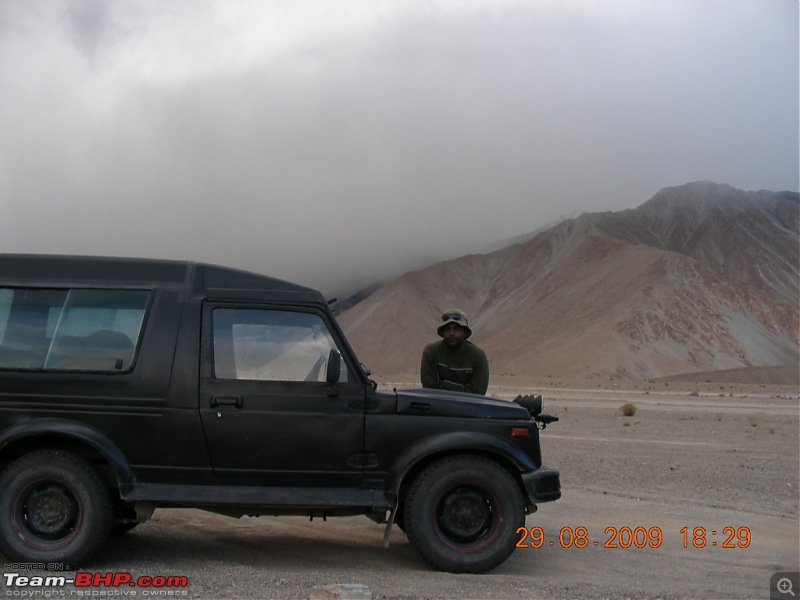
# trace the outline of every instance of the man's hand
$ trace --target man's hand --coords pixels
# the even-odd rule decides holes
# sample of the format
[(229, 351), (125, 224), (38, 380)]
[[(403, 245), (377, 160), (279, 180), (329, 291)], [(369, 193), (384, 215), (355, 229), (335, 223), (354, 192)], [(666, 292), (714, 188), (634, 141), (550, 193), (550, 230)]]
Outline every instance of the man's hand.
[(526, 408), (532, 416), (538, 415), (543, 410), (543, 403), (541, 395), (518, 395), (514, 400), (514, 402)]

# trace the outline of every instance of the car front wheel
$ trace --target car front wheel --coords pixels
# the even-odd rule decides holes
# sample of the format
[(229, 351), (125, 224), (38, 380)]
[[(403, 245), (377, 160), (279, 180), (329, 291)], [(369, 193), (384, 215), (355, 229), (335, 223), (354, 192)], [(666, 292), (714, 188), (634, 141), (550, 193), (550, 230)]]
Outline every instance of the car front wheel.
[(525, 525), (525, 511), (522, 495), (516, 481), (503, 467), (488, 459), (477, 456), (456, 456), (437, 461), (425, 469), (413, 483), (405, 500), (404, 523), (407, 537), (427, 562), (437, 569), (453, 572), (481, 573), (492, 569), (508, 558), (515, 548), (518, 528)]

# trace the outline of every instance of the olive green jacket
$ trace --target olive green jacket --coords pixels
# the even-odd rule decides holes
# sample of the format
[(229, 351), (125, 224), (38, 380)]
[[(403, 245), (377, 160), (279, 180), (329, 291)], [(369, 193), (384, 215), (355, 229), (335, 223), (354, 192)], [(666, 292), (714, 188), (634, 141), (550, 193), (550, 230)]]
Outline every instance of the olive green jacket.
[(429, 343), (423, 350), (420, 372), (421, 383), (424, 388), (433, 388), (466, 392), (480, 394), (485, 394), (488, 388), (489, 378), (489, 368), (487, 358), (483, 350), (471, 342), (467, 341), (457, 350), (452, 350), (442, 341)]

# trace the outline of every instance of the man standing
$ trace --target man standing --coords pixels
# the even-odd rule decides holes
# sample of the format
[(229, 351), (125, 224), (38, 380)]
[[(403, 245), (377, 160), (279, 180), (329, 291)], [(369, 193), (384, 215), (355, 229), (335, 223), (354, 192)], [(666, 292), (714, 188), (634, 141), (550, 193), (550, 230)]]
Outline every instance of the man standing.
[(468, 323), (467, 315), (458, 309), (448, 309), (442, 316), (436, 332), (443, 340), (426, 345), (422, 354), (420, 374), (423, 387), (483, 394), (487, 391), (489, 379), (489, 370), (487, 358), (483, 350), (468, 340), (472, 333)]

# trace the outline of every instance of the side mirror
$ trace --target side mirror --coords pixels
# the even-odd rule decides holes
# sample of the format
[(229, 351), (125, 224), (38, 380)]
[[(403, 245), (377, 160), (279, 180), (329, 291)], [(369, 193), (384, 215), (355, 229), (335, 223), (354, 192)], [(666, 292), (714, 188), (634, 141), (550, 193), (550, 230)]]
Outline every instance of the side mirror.
[(326, 375), (326, 382), (329, 384), (335, 384), (339, 382), (341, 374), (341, 364), (342, 360), (340, 352), (334, 348), (330, 350), (327, 364)]

